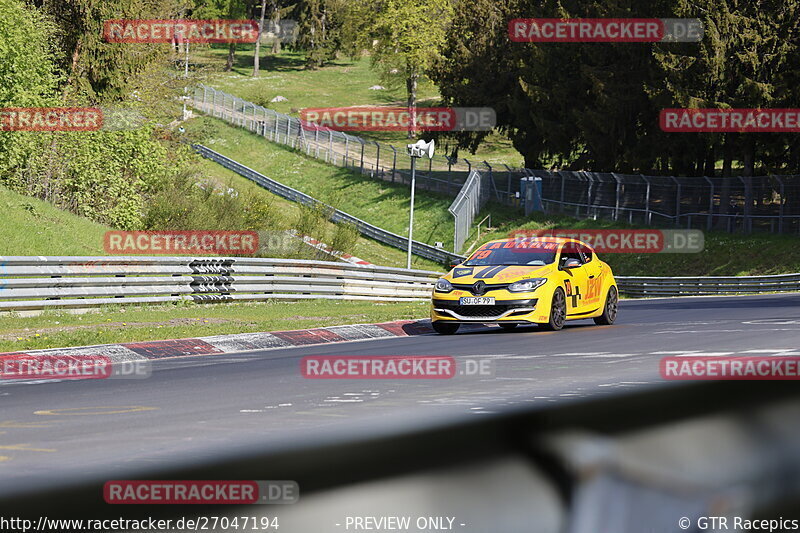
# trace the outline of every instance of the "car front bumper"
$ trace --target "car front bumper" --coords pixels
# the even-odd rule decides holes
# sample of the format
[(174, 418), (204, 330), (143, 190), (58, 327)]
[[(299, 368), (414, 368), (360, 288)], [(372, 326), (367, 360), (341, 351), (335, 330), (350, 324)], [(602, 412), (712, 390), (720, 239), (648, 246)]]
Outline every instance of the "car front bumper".
[(519, 323), (534, 322), (534, 314), (538, 303), (536, 298), (509, 300), (496, 300), (495, 305), (460, 305), (457, 299), (452, 300), (438, 299), (433, 298), (432, 302), (431, 319), (435, 321), (448, 321), (486, 323), (497, 322), (515, 322)]

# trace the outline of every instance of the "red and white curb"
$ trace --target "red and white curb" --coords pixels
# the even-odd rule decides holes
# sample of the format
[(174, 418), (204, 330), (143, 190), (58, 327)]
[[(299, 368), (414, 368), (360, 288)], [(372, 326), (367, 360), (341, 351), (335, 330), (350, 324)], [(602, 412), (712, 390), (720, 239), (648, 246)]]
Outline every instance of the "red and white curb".
[(220, 335), (185, 339), (163, 340), (78, 347), (45, 349), (22, 352), (0, 353), (0, 359), (9, 356), (36, 355), (67, 356), (104, 356), (109, 358), (113, 363), (206, 355), (224, 354), (252, 350), (262, 350), (315, 345), (360, 340), (420, 335), (434, 332), (428, 320), (410, 320), (375, 324), (347, 325), (298, 330)]

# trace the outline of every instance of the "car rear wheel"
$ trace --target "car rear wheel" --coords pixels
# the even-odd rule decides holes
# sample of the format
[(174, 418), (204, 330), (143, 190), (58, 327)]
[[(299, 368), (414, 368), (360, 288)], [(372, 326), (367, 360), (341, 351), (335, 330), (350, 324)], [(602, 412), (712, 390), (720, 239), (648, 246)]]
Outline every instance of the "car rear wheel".
[(618, 308), (618, 293), (616, 287), (613, 286), (609, 289), (604, 307), (603, 314), (593, 319), (596, 325), (609, 325), (613, 324), (617, 316)]
[(450, 322), (438, 321), (432, 322), (432, 326), (435, 332), (439, 334), (446, 335), (451, 335), (456, 333), (459, 328), (459, 324)]
[(500, 327), (507, 331), (510, 331), (514, 329), (519, 325), (515, 323), (499, 323)]
[(567, 310), (565, 293), (559, 286), (554, 292), (552, 301), (549, 321), (540, 325), (545, 329), (552, 331), (557, 331), (563, 328), (566, 317)]

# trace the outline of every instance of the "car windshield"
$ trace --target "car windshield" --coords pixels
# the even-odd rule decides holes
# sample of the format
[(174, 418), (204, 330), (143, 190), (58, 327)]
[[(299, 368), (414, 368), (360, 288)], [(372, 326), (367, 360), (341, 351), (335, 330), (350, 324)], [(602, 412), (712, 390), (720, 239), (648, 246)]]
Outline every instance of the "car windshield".
[(513, 265), (543, 266), (554, 262), (556, 253), (555, 247), (541, 246), (532, 248), (523, 246), (499, 247), (493, 248), (485, 247), (476, 251), (463, 265), (468, 266)]

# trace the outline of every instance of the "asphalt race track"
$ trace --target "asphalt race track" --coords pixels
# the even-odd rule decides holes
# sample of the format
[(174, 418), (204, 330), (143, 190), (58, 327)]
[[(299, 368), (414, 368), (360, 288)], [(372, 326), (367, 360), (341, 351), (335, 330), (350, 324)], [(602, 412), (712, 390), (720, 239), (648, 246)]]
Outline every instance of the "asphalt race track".
[[(460, 417), (486, 417), (507, 409), (544, 402), (568, 402), (576, 398), (624, 392), (639, 387), (676, 386), (659, 378), (659, 360), (666, 355), (800, 354), (800, 294), (735, 297), (704, 297), (622, 301), (617, 325), (597, 328), (590, 320), (571, 323), (561, 333), (542, 332), (533, 327), (507, 332), (495, 328), (449, 336), (427, 335), (154, 361), (153, 376), (143, 380), (96, 380), (0, 384), (0, 497), (74, 478), (125, 479), (134, 472), (235, 454), (239, 450), (287, 446), (307, 442), (319, 443), (342, 434), (386, 433)], [(300, 357), (310, 355), (451, 355), (459, 359), (492, 359), (494, 376), (459, 376), (446, 380), (312, 380), (300, 377)]]

